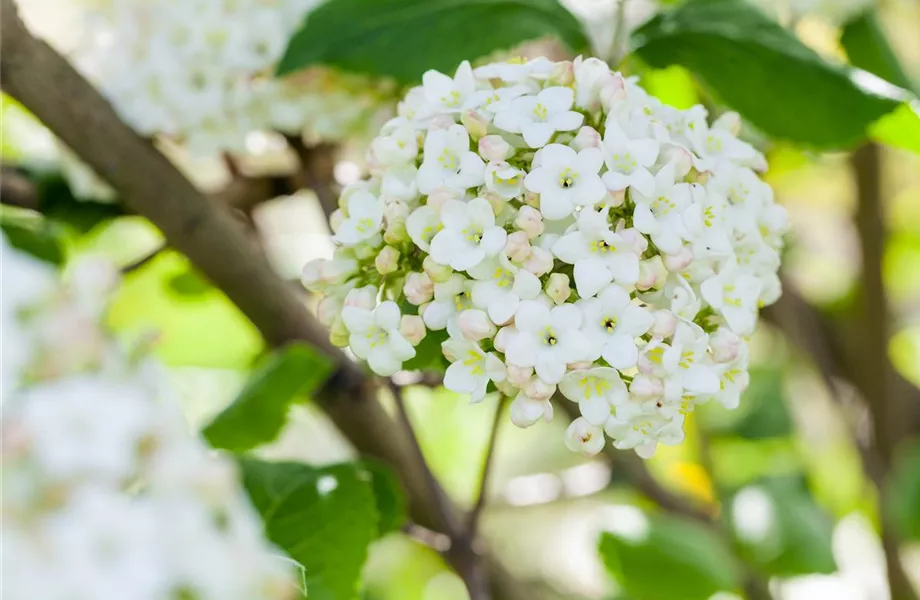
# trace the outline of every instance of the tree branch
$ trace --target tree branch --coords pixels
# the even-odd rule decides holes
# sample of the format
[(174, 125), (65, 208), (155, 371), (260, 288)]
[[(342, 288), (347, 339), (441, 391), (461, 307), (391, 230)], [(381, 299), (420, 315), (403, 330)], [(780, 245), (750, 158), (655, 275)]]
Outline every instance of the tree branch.
[[(292, 342), (308, 342), (328, 354), (339, 367), (316, 397), (318, 404), (360, 453), (376, 457), (393, 466), (400, 475), (407, 492), (410, 512), (415, 523), (436, 530), (445, 528), (436, 500), (428, 494), (424, 475), (414, 461), (403, 437), (393, 435), (394, 424), (375, 396), (375, 388), (364, 375), (361, 368), (330, 343), (324, 330), (309, 314), (293, 289), (272, 271), (266, 259), (230, 213), (214, 205), (189, 182), (149, 142), (124, 125), (108, 102), (47, 44), (33, 37), (23, 26), (12, 0), (0, 0), (0, 86), (24, 105), (117, 191), (129, 209), (147, 218), (162, 231), (169, 246), (185, 254), (197, 268), (230, 298), (259, 330), (269, 344), (278, 348)], [(506, 600), (526, 600), (525, 591), (509, 579), (498, 561), (488, 561), (494, 587)]]
[(504, 412), (505, 396), (500, 396), (491, 427), (484, 460), (483, 469), (480, 479), (480, 488), (474, 505), (467, 517), (466, 529), (465, 534), (471, 542), (475, 541), (481, 516), (487, 500), (488, 483), (491, 472), (498, 434)]

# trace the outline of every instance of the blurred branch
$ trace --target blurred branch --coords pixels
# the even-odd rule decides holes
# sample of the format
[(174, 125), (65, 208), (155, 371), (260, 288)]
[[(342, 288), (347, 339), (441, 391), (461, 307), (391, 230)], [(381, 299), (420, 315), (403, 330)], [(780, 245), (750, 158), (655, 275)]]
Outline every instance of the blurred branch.
[(3, 165), (0, 175), (0, 202), (7, 205), (34, 210), (38, 210), (38, 198), (36, 188), (29, 179), (14, 168)]
[(297, 188), (308, 188), (313, 190), (328, 221), (329, 217), (338, 207), (339, 190), (334, 175), (336, 146), (326, 143), (322, 143), (312, 146), (306, 145), (301, 136), (284, 135), (288, 144), (297, 157), (299, 167), (292, 178)]
[(505, 397), (500, 395), (493, 419), (488, 440), (482, 473), (480, 479), (480, 487), (475, 503), (468, 516), (465, 534), (471, 542), (475, 541), (481, 516), (487, 499), (488, 486), (498, 434), (504, 413)]
[[(270, 345), (278, 347), (295, 342), (307, 342), (322, 350), (337, 363), (337, 370), (316, 397), (317, 403), (359, 452), (378, 458), (394, 467), (405, 486), (413, 520), (433, 530), (445, 528), (437, 500), (427, 493), (428, 485), (403, 436), (394, 435), (394, 422), (376, 399), (375, 390), (360, 368), (329, 342), (325, 330), (312, 318), (291, 286), (273, 272), (267, 260), (228, 210), (223, 210), (197, 190), (152, 144), (124, 125), (107, 101), (46, 43), (31, 36), (19, 18), (13, 0), (0, 0), (0, 86), (25, 106), (113, 188), (129, 209), (147, 218), (162, 231), (169, 246), (182, 253), (250, 319)], [(497, 599), (526, 600), (530, 598), (496, 560), (486, 560)], [(454, 562), (458, 572), (467, 565)]]

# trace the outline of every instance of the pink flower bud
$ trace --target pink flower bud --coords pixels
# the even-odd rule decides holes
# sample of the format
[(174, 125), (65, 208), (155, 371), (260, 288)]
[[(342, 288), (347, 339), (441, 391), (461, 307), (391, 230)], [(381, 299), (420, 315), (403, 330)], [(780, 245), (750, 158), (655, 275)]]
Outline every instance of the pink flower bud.
[(426, 329), (422, 318), (417, 315), (404, 315), (401, 317), (399, 333), (411, 344), (416, 347), (422, 341), (426, 334)]
[(470, 109), (463, 112), (460, 119), (461, 123), (467, 130), (472, 140), (476, 141), (486, 135), (489, 123), (489, 121), (475, 110)]
[(527, 237), (532, 239), (542, 234), (544, 230), (542, 215), (539, 210), (531, 206), (524, 205), (520, 208), (515, 218), (514, 224), (517, 228), (526, 233)]
[(548, 251), (539, 247), (532, 247), (530, 256), (526, 260), (523, 265), (525, 269), (529, 271), (538, 277), (550, 272), (552, 270), (554, 262), (552, 254)]
[(428, 274), (424, 272), (420, 273), (413, 272), (408, 274), (403, 288), (403, 292), (406, 297), (407, 301), (414, 305), (420, 305), (430, 301), (433, 296), (433, 283)]
[(620, 190), (608, 190), (608, 193), (606, 197), (603, 201), (603, 205), (614, 208), (624, 205), (626, 194), (625, 188)]
[(384, 210), (384, 216), (388, 223), (400, 221), (405, 221), (410, 211), (408, 205), (403, 201), (395, 199), (390, 199), (385, 203)]
[(512, 402), (509, 410), (512, 423), (518, 427), (525, 428), (530, 426), (537, 422), (541, 417), (548, 421), (552, 420), (553, 412), (553, 408), (551, 403), (547, 400), (540, 400), (527, 397), (525, 394), (519, 394)]
[(630, 243), (635, 253), (640, 256), (648, 249), (648, 239), (637, 230), (633, 228), (620, 229), (619, 224), (617, 233), (626, 241)]
[(665, 255), (663, 259), (665, 265), (670, 272), (680, 272), (689, 266), (693, 260), (693, 254), (689, 247), (683, 246), (676, 254), (670, 255)]
[(526, 387), (534, 373), (534, 369), (531, 367), (520, 367), (513, 365), (507, 365), (507, 379), (510, 383), (519, 388), (523, 388)]
[(579, 129), (574, 139), (568, 145), (578, 152), (588, 148), (600, 148), (602, 144), (602, 140), (600, 134), (593, 128), (589, 126), (584, 126)]
[(496, 333), (497, 329), (484, 311), (477, 309), (468, 309), (459, 313), (458, 318), (458, 326), (463, 337), (470, 341), (477, 342), (484, 339), (493, 337)]
[(668, 338), (673, 335), (676, 329), (677, 322), (677, 318), (671, 311), (664, 309), (653, 311), (653, 315), (655, 320), (650, 332), (653, 337), (663, 339)]
[(551, 73), (550, 74), (547, 85), (568, 86), (572, 84), (575, 79), (574, 74), (574, 70), (572, 61), (560, 61), (555, 64)]
[(332, 327), (335, 321), (341, 314), (343, 303), (340, 297), (330, 295), (322, 298), (317, 306), (317, 317), (321, 324), (328, 328)]
[(563, 304), (570, 296), (572, 292), (569, 278), (566, 274), (560, 273), (553, 273), (550, 276), (545, 287), (545, 292), (553, 301), (557, 305)]
[(501, 162), (512, 156), (514, 152), (511, 146), (501, 135), (486, 135), (479, 140), (478, 145), (479, 154), (488, 162)]
[(493, 341), (493, 344), (496, 350), (503, 353), (506, 351), (507, 345), (510, 341), (518, 332), (514, 326), (505, 326), (498, 331)]
[(641, 291), (646, 291), (650, 289), (657, 288), (664, 284), (668, 273), (660, 256), (656, 255), (649, 259), (640, 261), (640, 274), (639, 279), (636, 284), (636, 288)]
[(526, 395), (531, 398), (542, 400), (548, 400), (556, 392), (556, 385), (547, 383), (537, 377), (533, 377), (524, 388)]
[(343, 306), (348, 306), (361, 308), (367, 310), (373, 310), (376, 306), (376, 301), (378, 290), (372, 285), (352, 289), (348, 292), (344, 300)]
[(615, 74), (606, 79), (600, 90), (600, 96), (602, 108), (607, 112), (618, 103), (626, 99), (627, 95), (625, 87), (625, 81), (619, 74)]
[(713, 122), (711, 128), (714, 129), (718, 129), (726, 131), (736, 136), (740, 133), (742, 126), (742, 121), (740, 115), (736, 112), (730, 111), (723, 114)]
[(646, 399), (661, 396), (664, 390), (661, 382), (659, 379), (648, 377), (649, 376), (637, 373), (629, 387), (630, 393), (642, 399)]
[(375, 259), (375, 266), (377, 270), (381, 275), (385, 275), (394, 272), (398, 269), (400, 253), (397, 249), (391, 246), (384, 246)]
[(509, 259), (515, 262), (522, 262), (530, 256), (531, 248), (527, 234), (523, 231), (516, 231), (507, 236), (506, 246), (504, 250)]
[(342, 283), (357, 270), (357, 262), (351, 259), (321, 259), (311, 260), (304, 268), (302, 275), (302, 282), (306, 288), (312, 291), (321, 291), (325, 286)]
[(485, 191), (480, 194), (480, 196), (489, 202), (494, 214), (499, 215), (502, 211), (507, 201), (506, 199), (491, 191)]
[(741, 343), (741, 339), (735, 333), (724, 327), (720, 327), (717, 331), (710, 336), (710, 347), (712, 351), (713, 358), (716, 362), (723, 363), (730, 362), (738, 357)]
[(432, 207), (436, 210), (440, 210), (444, 203), (448, 200), (458, 199), (459, 197), (458, 192), (449, 188), (441, 187), (436, 189), (428, 196), (427, 205)]
[(422, 266), (425, 272), (433, 283), (442, 283), (447, 281), (454, 272), (449, 266), (436, 263), (429, 255), (423, 261)]

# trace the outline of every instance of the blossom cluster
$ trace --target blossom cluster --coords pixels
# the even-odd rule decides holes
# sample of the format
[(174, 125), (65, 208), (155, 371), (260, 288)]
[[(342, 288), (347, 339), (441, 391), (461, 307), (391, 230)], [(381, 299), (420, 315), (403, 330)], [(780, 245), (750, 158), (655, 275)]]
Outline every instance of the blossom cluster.
[(759, 307), (774, 302), (781, 292), (777, 272), (787, 216), (756, 172), (766, 167), (763, 156), (736, 136), (741, 122), (735, 113), (726, 113), (709, 126), (703, 106), (679, 111), (648, 95), (635, 80), (611, 71), (601, 59), (554, 63), (546, 59), (490, 64), (474, 69), (464, 61), (453, 77), (429, 70), (368, 150), (372, 177), (345, 189), (331, 221), (337, 246), (333, 258), (313, 261), (304, 268), (304, 285), (323, 295), (317, 309), (335, 344), (347, 346), (377, 374), (389, 377), (419, 352), (441, 351), (448, 361), (443, 385), (480, 401), (491, 388), (511, 397), (511, 420), (523, 428), (552, 415), (551, 397), (558, 392), (579, 405), (581, 416), (567, 429), (567, 446), (593, 455), (605, 446), (605, 431), (615, 446), (650, 456), (659, 442), (671, 445), (682, 440), (684, 416), (710, 398), (734, 408), (748, 382), (748, 338), (755, 329)]
[(158, 366), (117, 346), (98, 325), (116, 274), (98, 260), (75, 265), (66, 286), (60, 285), (50, 267), (10, 248), (3, 239), (2, 331), (3, 352), (2, 479), (4, 494), (0, 541), (3, 547), (4, 598), (12, 600), (121, 600), (128, 595), (139, 600), (185, 599), (208, 600), (290, 599), (300, 596), (290, 562), (265, 541), (260, 520), (239, 485), (234, 463), (210, 456), (203, 443), (191, 436)]
[(86, 19), (90, 38), (73, 52), (74, 60), (84, 73), (99, 86), (124, 119), (143, 135), (165, 134), (183, 141), (197, 154), (243, 150), (247, 133), (272, 129), (296, 136), (305, 131), (323, 139), (340, 139), (368, 125), (390, 93), (364, 77), (350, 76), (322, 68), (314, 68), (292, 77), (277, 79), (271, 75), (293, 33), (318, 0), (169, 0), (151, 3), (146, 0), (122, 0)]

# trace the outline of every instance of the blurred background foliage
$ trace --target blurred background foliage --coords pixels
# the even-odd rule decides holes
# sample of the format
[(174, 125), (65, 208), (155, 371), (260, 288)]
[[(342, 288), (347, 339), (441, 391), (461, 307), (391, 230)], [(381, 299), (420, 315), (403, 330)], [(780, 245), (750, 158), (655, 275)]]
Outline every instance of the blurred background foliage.
[[(744, 588), (742, 565), (772, 582), (776, 597), (786, 600), (882, 600), (888, 596), (880, 532), (882, 510), (890, 512), (901, 540), (900, 555), (908, 575), (920, 589), (920, 445), (905, 443), (885, 484), (891, 489), (889, 506), (881, 507), (878, 490), (864, 471), (858, 441), (867, 432), (849, 426), (851, 384), (828, 388), (813, 359), (792, 343), (769, 313), (752, 341), (751, 385), (735, 412), (707, 404), (688, 423), (688, 440), (678, 447), (663, 447), (647, 466), (658, 484), (716, 521), (714, 528), (663, 511), (638, 492), (628, 471), (602, 457), (589, 460), (568, 452), (562, 444), (565, 417), (522, 431), (502, 422), (482, 532), (494, 551), (535, 597), (636, 600), (727, 600)], [(102, 253), (125, 267), (125, 277), (109, 317), (111, 325), (128, 340), (146, 339), (166, 365), (182, 394), (191, 427), (203, 429), (217, 448), (255, 449), (258, 458), (330, 465), (354, 460), (349, 445), (308, 400), (311, 382), (296, 381), (268, 375), (313, 369), (322, 358), (269, 357), (255, 327), (178, 253), (162, 248), (162, 238), (152, 225), (60, 176), (62, 155), (51, 134), (11, 97), (2, 96), (3, 166), (17, 169), (33, 181), (42, 218), (4, 205), (1, 222), (13, 241), (54, 263), (88, 252)], [(788, 48), (772, 47), (767, 62), (752, 67), (744, 61), (767, 50), (723, 45), (735, 34), (699, 26), (705, 42), (654, 40), (624, 60), (622, 69), (639, 76), (652, 94), (681, 109), (700, 102), (719, 112), (726, 104), (743, 112), (769, 77), (776, 107), (746, 133), (767, 152), (770, 169), (766, 177), (790, 215), (794, 229), (783, 264), (786, 286), (827, 318), (846, 314), (863, 284), (857, 223), (858, 192), (848, 147), (863, 132), (862, 113), (878, 117), (892, 108), (883, 99), (840, 99), (853, 91), (839, 82), (823, 87), (814, 78), (835, 77), (803, 61), (787, 67)], [(457, 21), (405, 23), (406, 31), (370, 31), (375, 10), (386, 12), (392, 3), (343, 0), (368, 13), (344, 36), (334, 12), (323, 13), (293, 40), (281, 71), (315, 61), (384, 74), (409, 83), (425, 68), (445, 68), (502, 46), (487, 36), (505, 34), (504, 2), (480, 3), (481, 12)], [(889, 144), (880, 148), (882, 214), (888, 234), (884, 244), (883, 281), (891, 312), (890, 361), (902, 377), (920, 387), (920, 126), (906, 106), (873, 125), (873, 137)], [(349, 539), (336, 539), (314, 546), (364, 572), (363, 598), (375, 600), (462, 600), (467, 592), (436, 550), (401, 532), (401, 499), (397, 490), (381, 510), (381, 528), (366, 557), (349, 555)], [(452, 392), (418, 386), (407, 390), (408, 408), (430, 466), (451, 496), (466, 507), (474, 502), (497, 398), (472, 406)], [(808, 15), (781, 19), (793, 36), (831, 62), (846, 60), (845, 44), (883, 34), (893, 53), (850, 53), (850, 60), (909, 90), (920, 82), (920, 3), (908, 0), (880, 1), (872, 24), (841, 28)], [(295, 280), (304, 262), (331, 249), (321, 206), (312, 192), (303, 191), (259, 204), (249, 215), (255, 232), (280, 274)], [(529, 41), (553, 33), (576, 49), (587, 42), (575, 18), (561, 26), (551, 18), (537, 21), (509, 42), (529, 42), (511, 53), (569, 55), (557, 41)], [(596, 47), (611, 43), (616, 4), (614, 0), (569, 0)], [(271, 398), (272, 411), (245, 440), (236, 438), (226, 406), (237, 407)], [(275, 173), (287, 163), (286, 149), (254, 140), (249, 148), (269, 148), (238, 158), (245, 170)], [(204, 189), (215, 190), (230, 177), (224, 160), (178, 159)], [(364, 54), (349, 40), (370, 34), (408, 38), (403, 55)], [(360, 144), (343, 142), (334, 172), (342, 185), (362, 172)], [(443, 26), (474, 41), (435, 56), (424, 51)], [(631, 29), (652, 16), (657, 7), (643, 0), (629, 0), (624, 13)], [(652, 40), (668, 32), (670, 14), (645, 23), (636, 35)], [(341, 515), (309, 514), (310, 518), (352, 524), (362, 511)], [(323, 55), (297, 44), (316, 42), (316, 34), (331, 37)], [(253, 482), (276, 476), (254, 464), (244, 470)], [(721, 78), (752, 78), (726, 96)], [(838, 101), (850, 103), (844, 119), (821, 106)], [(680, 42), (681, 67), (661, 45)], [(549, 0), (540, 0), (533, 10), (564, 10)], [(490, 29), (476, 20), (495, 17)], [(858, 425), (865, 429), (865, 415), (857, 411)], [(849, 335), (842, 323), (836, 335)]]

